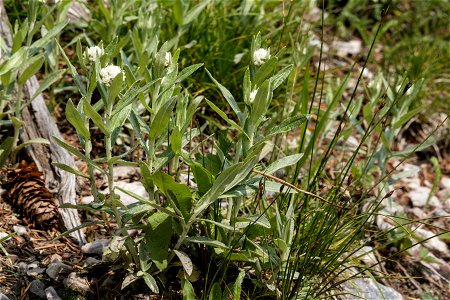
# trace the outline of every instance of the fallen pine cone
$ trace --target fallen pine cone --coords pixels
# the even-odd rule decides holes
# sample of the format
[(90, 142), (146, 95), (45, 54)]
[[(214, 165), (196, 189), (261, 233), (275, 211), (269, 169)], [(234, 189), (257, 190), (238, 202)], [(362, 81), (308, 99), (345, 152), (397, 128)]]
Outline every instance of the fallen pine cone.
[(49, 230), (59, 228), (59, 216), (58, 207), (52, 195), (48, 190), (42, 177), (43, 173), (38, 170), (35, 164), (27, 164), (24, 160), (16, 169), (7, 169), (6, 180), (4, 187), (5, 191), (2, 197), (11, 204), (13, 208), (24, 217), (26, 223), (40, 229)]

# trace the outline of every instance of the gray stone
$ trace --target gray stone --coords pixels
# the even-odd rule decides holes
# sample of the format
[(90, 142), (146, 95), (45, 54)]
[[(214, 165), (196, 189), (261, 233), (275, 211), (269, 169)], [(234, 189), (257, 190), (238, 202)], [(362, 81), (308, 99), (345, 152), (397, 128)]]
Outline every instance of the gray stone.
[(18, 225), (14, 225), (16, 226), (13, 226), (13, 230), (17, 233), (18, 236), (23, 235), (27, 233), (27, 228), (23, 226)]
[(47, 287), (49, 288), (45, 289), (45, 293), (46, 293), (47, 300), (62, 300), (57, 293), (53, 287)]
[(419, 186), (409, 192), (408, 195), (414, 207), (421, 207), (426, 206), (427, 202), (427, 200), (429, 205), (436, 207), (442, 207), (442, 205), (439, 200), (436, 196), (431, 196), (430, 200), (428, 201), (429, 194), (430, 196), (431, 190), (431, 189), (427, 187)]
[(46, 286), (44, 283), (39, 280), (35, 279), (37, 280), (33, 280), (30, 285), (30, 292), (39, 297), (40, 298), (46, 298), (46, 294), (45, 290)]
[(88, 243), (82, 246), (81, 251), (86, 254), (95, 254), (102, 255), (105, 250), (109, 247), (109, 241), (106, 239), (99, 239), (97, 240), (93, 241), (95, 242)]
[[(0, 232), (0, 240), (8, 236), (9, 234), (5, 232)], [(11, 237), (8, 237), (6, 240), (6, 241), (11, 239)]]
[(10, 300), (7, 296), (0, 292), (0, 300)]
[(344, 299), (349, 300), (363, 299), (370, 300), (379, 300), (383, 299), (390, 300), (404, 300), (401, 294), (392, 288), (381, 284), (377, 282), (371, 278), (357, 278), (347, 282), (343, 284), (344, 293), (349, 293), (344, 296)]
[(431, 250), (439, 252), (439, 253), (445, 257), (450, 257), (450, 254), (449, 249), (445, 242), (444, 242), (438, 238), (440, 237), (437, 236), (432, 232), (422, 228), (417, 228), (414, 232), (414, 234), (420, 238), (422, 240), (426, 240), (423, 244), (425, 247)]
[(88, 257), (84, 262), (84, 267), (91, 266), (101, 263), (101, 261), (93, 257)]
[(77, 273), (73, 272), (68, 275), (68, 276), (63, 282), (65, 287), (72, 290), (82, 294), (85, 295), (89, 292), (91, 291), (87, 280), (84, 278), (77, 276)]
[(60, 262), (55, 262), (57, 263), (50, 263), (47, 268), (46, 272), (48, 276), (54, 280), (58, 280), (57, 279), (60, 274), (65, 274), (69, 273), (73, 271), (73, 268), (65, 264)]

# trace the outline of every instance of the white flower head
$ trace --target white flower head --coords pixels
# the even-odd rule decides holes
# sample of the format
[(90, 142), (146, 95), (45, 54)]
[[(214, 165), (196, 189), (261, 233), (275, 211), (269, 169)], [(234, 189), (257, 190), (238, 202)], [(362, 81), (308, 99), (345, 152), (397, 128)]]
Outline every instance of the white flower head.
[(170, 52), (166, 52), (165, 55), (165, 57), (164, 66), (167, 67), (169, 66), (172, 60), (172, 57)]
[(87, 52), (89, 61), (94, 62), (95, 62), (96, 59), (100, 57), (104, 54), (104, 49), (97, 46), (92, 46), (87, 49)]
[(270, 56), (270, 54), (268, 50), (263, 48), (261, 48), (253, 52), (253, 63), (258, 66), (263, 64), (267, 58), (268, 59)]
[(120, 67), (113, 65), (109, 65), (106, 67), (101, 69), (100, 72), (101, 79), (103, 83), (107, 86), (109, 86), (113, 79), (118, 75), (122, 73), (124, 77), (124, 75), (122, 70)]
[(258, 89), (257, 89), (255, 90), (254, 90), (250, 93), (249, 98), (249, 102), (252, 103), (254, 101), (258, 91)]
[(38, 2), (45, 4), (57, 4), (63, 0), (38, 0)]

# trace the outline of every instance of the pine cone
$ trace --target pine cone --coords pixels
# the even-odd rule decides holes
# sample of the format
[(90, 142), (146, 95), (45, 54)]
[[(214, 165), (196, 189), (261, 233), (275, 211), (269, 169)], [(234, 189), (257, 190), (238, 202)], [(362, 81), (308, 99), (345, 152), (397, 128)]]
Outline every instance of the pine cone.
[(42, 177), (43, 173), (38, 170), (35, 164), (28, 164), (24, 161), (15, 169), (8, 169), (6, 181), (4, 185), (5, 191), (3, 198), (11, 204), (13, 208), (17, 210), (24, 218), (27, 223), (37, 228), (46, 230), (59, 228), (59, 215), (57, 203), (54, 200), (52, 193), (49, 192)]

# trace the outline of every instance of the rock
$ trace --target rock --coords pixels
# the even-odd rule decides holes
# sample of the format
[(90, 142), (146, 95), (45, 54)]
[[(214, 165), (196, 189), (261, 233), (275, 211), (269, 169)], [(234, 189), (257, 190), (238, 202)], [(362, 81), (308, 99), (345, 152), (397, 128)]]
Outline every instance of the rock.
[[(0, 240), (7, 237), (7, 236), (9, 236), (9, 235), (8, 233), (4, 232), (0, 232)], [(12, 238), (10, 237), (6, 238), (8, 239), (5, 239), (5, 241), (9, 240)]]
[(95, 265), (101, 263), (101, 261), (93, 257), (88, 257), (84, 262), (83, 266), (86, 267)]
[(28, 264), (27, 275), (32, 276), (38, 276), (40, 274), (45, 273), (43, 272), (47, 269), (39, 267), (38, 263), (33, 263), (29, 265)]
[(45, 293), (46, 286), (44, 283), (39, 280), (35, 279), (37, 280), (33, 280), (30, 285), (30, 292), (39, 297), (40, 298), (46, 298), (46, 291)]
[(10, 300), (7, 296), (0, 292), (0, 300)]
[[(118, 181), (114, 183), (115, 187), (118, 187), (136, 194), (144, 198), (148, 198), (148, 194), (141, 182), (137, 181), (134, 182)], [(139, 201), (133, 197), (128, 195), (117, 189), (116, 192), (120, 197), (120, 201), (126, 206), (133, 204)], [(81, 198), (80, 204), (91, 204), (94, 200), (93, 196), (89, 196)], [(109, 193), (108, 189), (103, 189), (105, 190), (100, 191), (105, 194)]]
[(421, 209), (417, 207), (415, 207), (411, 209), (410, 212), (414, 214), (414, 215), (420, 219), (423, 219), (427, 217), (427, 214)]
[(448, 190), (446, 191), (450, 191), (450, 177), (442, 177), (440, 182), (443, 189)]
[(28, 265), (24, 262), (19, 262), (17, 266), (18, 272), (21, 274), (25, 274), (28, 270)]
[(18, 225), (14, 226), (13, 225), (13, 229), (17, 234), (18, 235), (23, 235), (27, 233), (27, 231), (26, 227)]
[(59, 275), (61, 274), (65, 274), (69, 273), (73, 271), (73, 268), (61, 262), (56, 262), (54, 263), (50, 263), (46, 271), (47, 275), (54, 280), (57, 280)]
[(401, 294), (392, 288), (381, 284), (377, 282), (371, 278), (357, 278), (349, 281), (343, 284), (342, 286), (344, 289), (344, 293), (349, 293), (345, 295), (344, 294), (343, 299), (350, 300), (358, 299), (375, 300), (383, 299), (396, 300), (404, 300)]
[(115, 166), (113, 169), (114, 180), (122, 179), (127, 178), (131, 178), (137, 175), (138, 177), (140, 173), (140, 169), (138, 167), (126, 166)]
[(62, 257), (59, 255), (55, 253), (56, 254), (52, 254), (50, 257), (50, 263), (54, 263), (63, 261), (62, 260)]
[(342, 57), (351, 56), (355, 56), (361, 53), (362, 48), (362, 44), (361, 40), (352, 40), (350, 41), (337, 41), (333, 42), (332, 47), (337, 50), (337, 55)]
[(365, 246), (357, 250), (353, 256), (354, 257), (361, 261), (367, 266), (373, 266), (372, 268), (376, 269), (376, 270), (381, 272), (381, 268), (375, 255), (375, 251), (372, 247), (368, 246)]
[(72, 290), (82, 294), (82, 295), (86, 295), (89, 292), (91, 292), (90, 287), (87, 280), (78, 276), (77, 277), (77, 273), (73, 272), (68, 275), (68, 276), (63, 282), (65, 287)]
[[(431, 192), (431, 189), (427, 187), (419, 186), (409, 192), (408, 195), (411, 200), (412, 204), (416, 207), (422, 207), (426, 205), (428, 200), (428, 198)], [(435, 207), (442, 207), (442, 205), (439, 200), (436, 196), (432, 196), (429, 201), (428, 204)]]
[(423, 240), (427, 239), (426, 240), (423, 244), (425, 247), (431, 250), (439, 252), (441, 254), (446, 257), (450, 257), (449, 249), (445, 242), (444, 242), (437, 237), (434, 233), (422, 228), (417, 228), (414, 232), (414, 234)]
[(47, 298), (47, 300), (62, 300), (57, 293), (53, 287), (47, 287), (49, 288), (45, 289), (45, 293)]
[(107, 239), (100, 239), (96, 240), (94, 242), (88, 243), (82, 246), (81, 251), (86, 254), (95, 254), (102, 255), (104, 251), (108, 248), (110, 243), (109, 242)]

